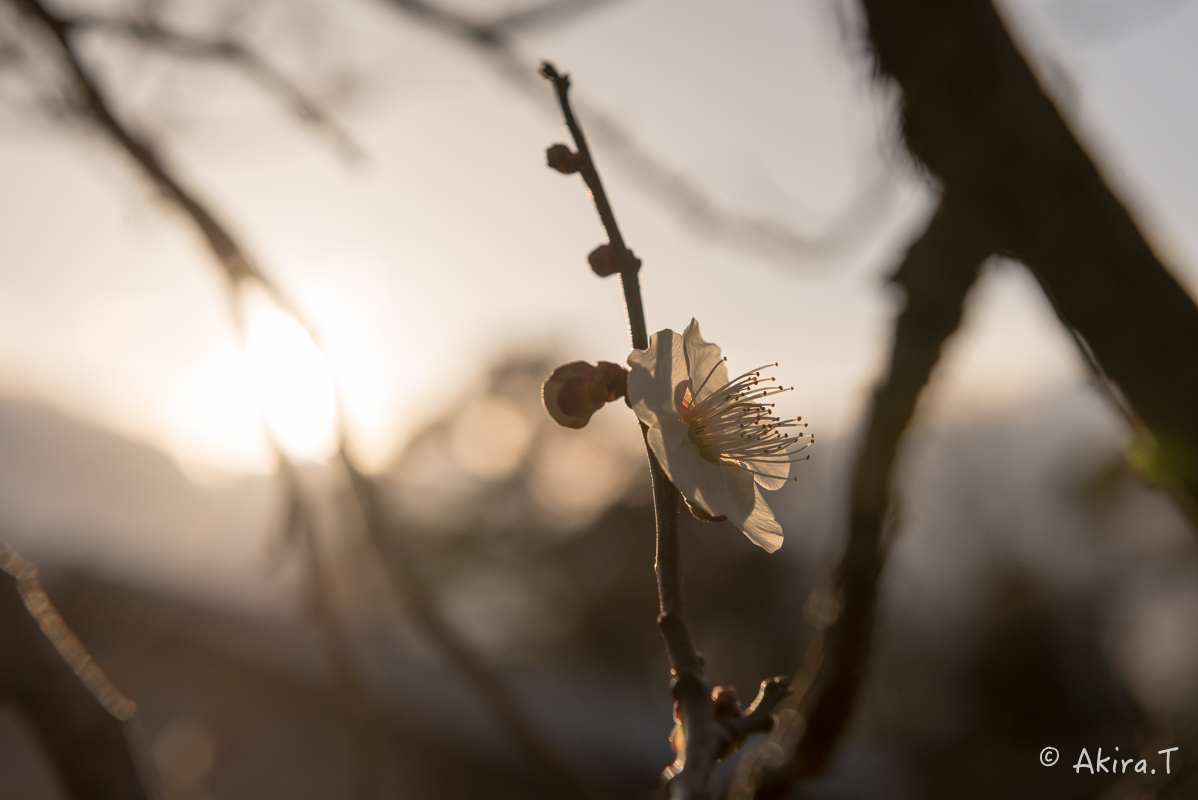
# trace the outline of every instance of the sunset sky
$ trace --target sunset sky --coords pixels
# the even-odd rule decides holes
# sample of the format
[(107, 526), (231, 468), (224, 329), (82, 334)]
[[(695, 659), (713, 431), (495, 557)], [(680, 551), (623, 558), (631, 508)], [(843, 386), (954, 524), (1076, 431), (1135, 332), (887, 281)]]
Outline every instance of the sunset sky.
[[(543, 105), (516, 91), (467, 48), (372, 0), (334, 4), (265, 4), (238, 29), (289, 75), (322, 98), (368, 153), (364, 162), (350, 165), (252, 83), (228, 69), (172, 63), (148, 51), (96, 38), (86, 49), (116, 107), (138, 129), (150, 133), (179, 174), (227, 222), (314, 323), (346, 410), (353, 446), (372, 469), (381, 466), (418, 424), (480, 377), (489, 362), (511, 350), (549, 351), (565, 359), (624, 361), (628, 348), (619, 284), (592, 276), (584, 260), (603, 235), (581, 182), (544, 167), (544, 148), (567, 138), (545, 85)], [(931, 209), (933, 195), (894, 154), (892, 98), (869, 82), (869, 66), (845, 44), (833, 2), (702, 2), (627, 0), (555, 30), (520, 40), (530, 70), (544, 56), (572, 74), (579, 104), (617, 119), (649, 152), (705, 189), (720, 205), (816, 234), (841, 220), (880, 169), (897, 188), (883, 215), (867, 218), (837, 255), (771, 260), (697, 237), (669, 210), (644, 195), (597, 139), (593, 148), (627, 239), (640, 258), (649, 327), (682, 329), (693, 315), (740, 368), (779, 360), (782, 380), (796, 385), (791, 407), (825, 437), (851, 431), (885, 354), (895, 299), (881, 280)], [(125, 155), (87, 130), (31, 116), (18, 84), (7, 76), (0, 120), (0, 271), (0, 392), (46, 401), (73, 416), (162, 448), (193, 475), (264, 472), (270, 463), (255, 396), (217, 270), (187, 221), (163, 204)], [(1198, 285), (1198, 104), (1191, 81), (1198, 68), (1198, 2), (1010, 0), (1003, 6), (1040, 74), (1159, 251), (1191, 291)], [(1081, 367), (1030, 278), (1008, 266), (987, 276), (971, 307), (967, 334), (955, 341), (933, 401), (954, 414), (1009, 407), (1080, 379)], [(359, 85), (351, 97), (332, 91), (343, 76)]]

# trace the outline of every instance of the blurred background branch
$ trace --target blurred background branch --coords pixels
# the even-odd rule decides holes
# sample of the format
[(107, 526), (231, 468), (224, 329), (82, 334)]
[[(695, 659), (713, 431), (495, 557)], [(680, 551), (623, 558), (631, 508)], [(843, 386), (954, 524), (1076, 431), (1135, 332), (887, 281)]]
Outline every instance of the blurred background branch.
[[(849, 254), (860, 241), (864, 231), (878, 226), (897, 200), (898, 182), (890, 164), (880, 157), (832, 223), (820, 234), (801, 233), (783, 221), (739, 212), (721, 203), (684, 171), (673, 167), (645, 148), (619, 121), (594, 106), (580, 105), (593, 135), (610, 154), (623, 176), (675, 217), (694, 236), (782, 263), (809, 266), (813, 260), (825, 260)], [(382, 0), (410, 18), (441, 31), (483, 56), (496, 72), (545, 111), (556, 113), (544, 104), (531, 60), (524, 57), (518, 46), (518, 37), (573, 23), (580, 18), (628, 0), (553, 0), (488, 20), (479, 20), (428, 0)]]
[(967, 293), (984, 261), (993, 251), (993, 243), (976, 209), (947, 193), (924, 234), (910, 249), (892, 280), (903, 289), (906, 302), (896, 324), (887, 378), (876, 388), (852, 475), (849, 538), (835, 577), (837, 614), (826, 643), (820, 642), (822, 657), (811, 690), (803, 696), (798, 710), (804, 725), (794, 753), (782, 768), (762, 777), (757, 798), (784, 798), (793, 784), (821, 773), (849, 722), (866, 675), (874, 632), (877, 602), (888, 543), (886, 534), (894, 532), (893, 472), (901, 438), (914, 416), (917, 400), (928, 381), (948, 338), (958, 329)]
[(59, 20), (67, 34), (74, 30), (84, 33), (93, 32), (124, 38), (144, 45), (161, 49), (184, 58), (211, 61), (228, 64), (261, 84), (263, 88), (289, 107), (297, 119), (328, 139), (342, 157), (353, 163), (365, 157), (365, 152), (359, 144), (316, 100), (309, 96), (290, 79), (256, 52), (230, 38), (200, 39), (170, 30), (152, 18), (133, 18), (79, 14)]
[(853, 475), (848, 545), (838, 574), (842, 612), (832, 631), (821, 674), (803, 717), (807, 725), (793, 755), (757, 792), (763, 798), (782, 798), (795, 782), (820, 773), (849, 720), (868, 664), (878, 585), (884, 563), (884, 520), (893, 511), (892, 470), (898, 445), (945, 342), (959, 324), (966, 293), (987, 256), (1011, 254), (1027, 264), (1099, 376), (1108, 375), (1156, 440), (1152, 467), (1168, 476), (1184, 512), (1192, 511), (1198, 485), (1198, 307), (1164, 267), (1042, 89), (1010, 37), (990, 0), (924, 0), (903, 4), (863, 1), (867, 28), (880, 69), (902, 88), (904, 133), (908, 147), (943, 185), (939, 209), (893, 279), (905, 289), (905, 306), (897, 321), (889, 375), (876, 392)]
[[(433, 590), (422, 579), (409, 551), (399, 552), (401, 535), (386, 520), (371, 480), (358, 469), (342, 438), (338, 446), (341, 462), (349, 476), (370, 541), (393, 579), (392, 583), (423, 630), (460, 670), (498, 721), (550, 780), (568, 785), (572, 791), (587, 796), (587, 783), (578, 777), (536, 727), (515, 696), (482, 656), (465, 638), (458, 636), (439, 614)], [(72, 34), (76, 28), (118, 25), (89, 17), (79, 26), (73, 18), (56, 14), (39, 0), (12, 0), (53, 35), (76, 82), (83, 108), (105, 133), (112, 137), (202, 232), (209, 247), (228, 278), (229, 301), (243, 334), (246, 327), (241, 294), (249, 281), (265, 289), (282, 310), (310, 330), (299, 311), (265, 275), (229, 231), (194, 193), (185, 188), (150, 144), (133, 134), (117, 117), (73, 45)], [(348, 718), (357, 725), (360, 747), (352, 748), (361, 768), (354, 779), (357, 797), (378, 796), (378, 757), (370, 755), (378, 738), (377, 703), (359, 671), (331, 602), (330, 586), (318, 584), (327, 575), (314, 533), (311, 504), (295, 467), (275, 444), (287, 507), (287, 532), (294, 534), (306, 551), (318, 623), (334, 675), (344, 687), (343, 696), (349, 705)], [(257, 59), (229, 42), (201, 46), (167, 34), (153, 24), (122, 22), (119, 29), (141, 38), (237, 63), (260, 76), (273, 74)], [(290, 86), (280, 79), (273, 79), (276, 89)], [(337, 424), (338, 436), (344, 436), (344, 425)]]
[(51, 604), (40, 583), (36, 568), (0, 539), (0, 671), (0, 703), (16, 705), (31, 724), (72, 798), (103, 800), (140, 800), (153, 796), (146, 789), (124, 723), (133, 717), (134, 706), (100, 670)]

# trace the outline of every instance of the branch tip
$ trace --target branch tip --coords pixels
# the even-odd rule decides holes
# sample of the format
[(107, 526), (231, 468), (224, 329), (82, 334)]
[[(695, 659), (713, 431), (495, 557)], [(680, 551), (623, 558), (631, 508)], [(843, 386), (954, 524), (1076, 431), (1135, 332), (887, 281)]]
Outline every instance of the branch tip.
[(569, 88), (570, 84), (570, 78), (568, 73), (562, 74), (558, 73), (554, 65), (549, 60), (543, 60), (538, 74), (547, 79), (559, 85), (563, 91)]

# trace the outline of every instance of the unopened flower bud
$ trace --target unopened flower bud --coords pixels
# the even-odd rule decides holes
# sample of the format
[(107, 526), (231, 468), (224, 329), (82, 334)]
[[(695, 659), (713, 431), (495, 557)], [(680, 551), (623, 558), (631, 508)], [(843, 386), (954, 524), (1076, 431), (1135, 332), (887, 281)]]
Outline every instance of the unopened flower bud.
[(570, 149), (567, 145), (559, 143), (549, 147), (546, 152), (548, 166), (564, 174), (573, 174), (581, 169), (583, 162), (583, 157), (578, 153)]
[(611, 251), (611, 246), (605, 243), (595, 248), (588, 256), (588, 262), (595, 273), (601, 277), (606, 277), (617, 271)]
[[(610, 244), (605, 243), (595, 248), (588, 256), (588, 261), (593, 271), (600, 277), (606, 277), (620, 270)], [(632, 251), (627, 250), (627, 259), (633, 272), (638, 271), (641, 264), (640, 259), (636, 258)]]
[(597, 366), (584, 362), (572, 362), (558, 367), (545, 381), (542, 388), (543, 403), (550, 416), (563, 427), (580, 428), (586, 425), (593, 413), (607, 403), (624, 396), (627, 382), (627, 371), (618, 365), (608, 362), (599, 362)]

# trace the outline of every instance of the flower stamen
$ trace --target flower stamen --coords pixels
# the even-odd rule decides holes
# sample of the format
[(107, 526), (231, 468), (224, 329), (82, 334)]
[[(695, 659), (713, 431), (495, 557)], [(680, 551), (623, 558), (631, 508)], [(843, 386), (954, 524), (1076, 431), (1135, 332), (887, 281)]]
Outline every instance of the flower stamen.
[(696, 398), (703, 389), (719, 367), (719, 366), (727, 361), (727, 356), (720, 358), (711, 369), (698, 388), (693, 391)]
[[(701, 400), (697, 399), (699, 389), (688, 395), (687, 402), (678, 403), (679, 419), (688, 424), (688, 438), (699, 450), (704, 460), (717, 465), (735, 466), (755, 475), (766, 477), (783, 477), (761, 471), (769, 465), (790, 464), (810, 457), (797, 455), (809, 447), (813, 440), (812, 434), (800, 434), (793, 437), (781, 428), (807, 427), (799, 418), (783, 419), (771, 414), (775, 404), (759, 401), (794, 389), (769, 384), (777, 379), (772, 376), (762, 378), (762, 370), (778, 366), (774, 363), (751, 370), (717, 388)], [(701, 391), (723, 360), (720, 360), (700, 385)]]

